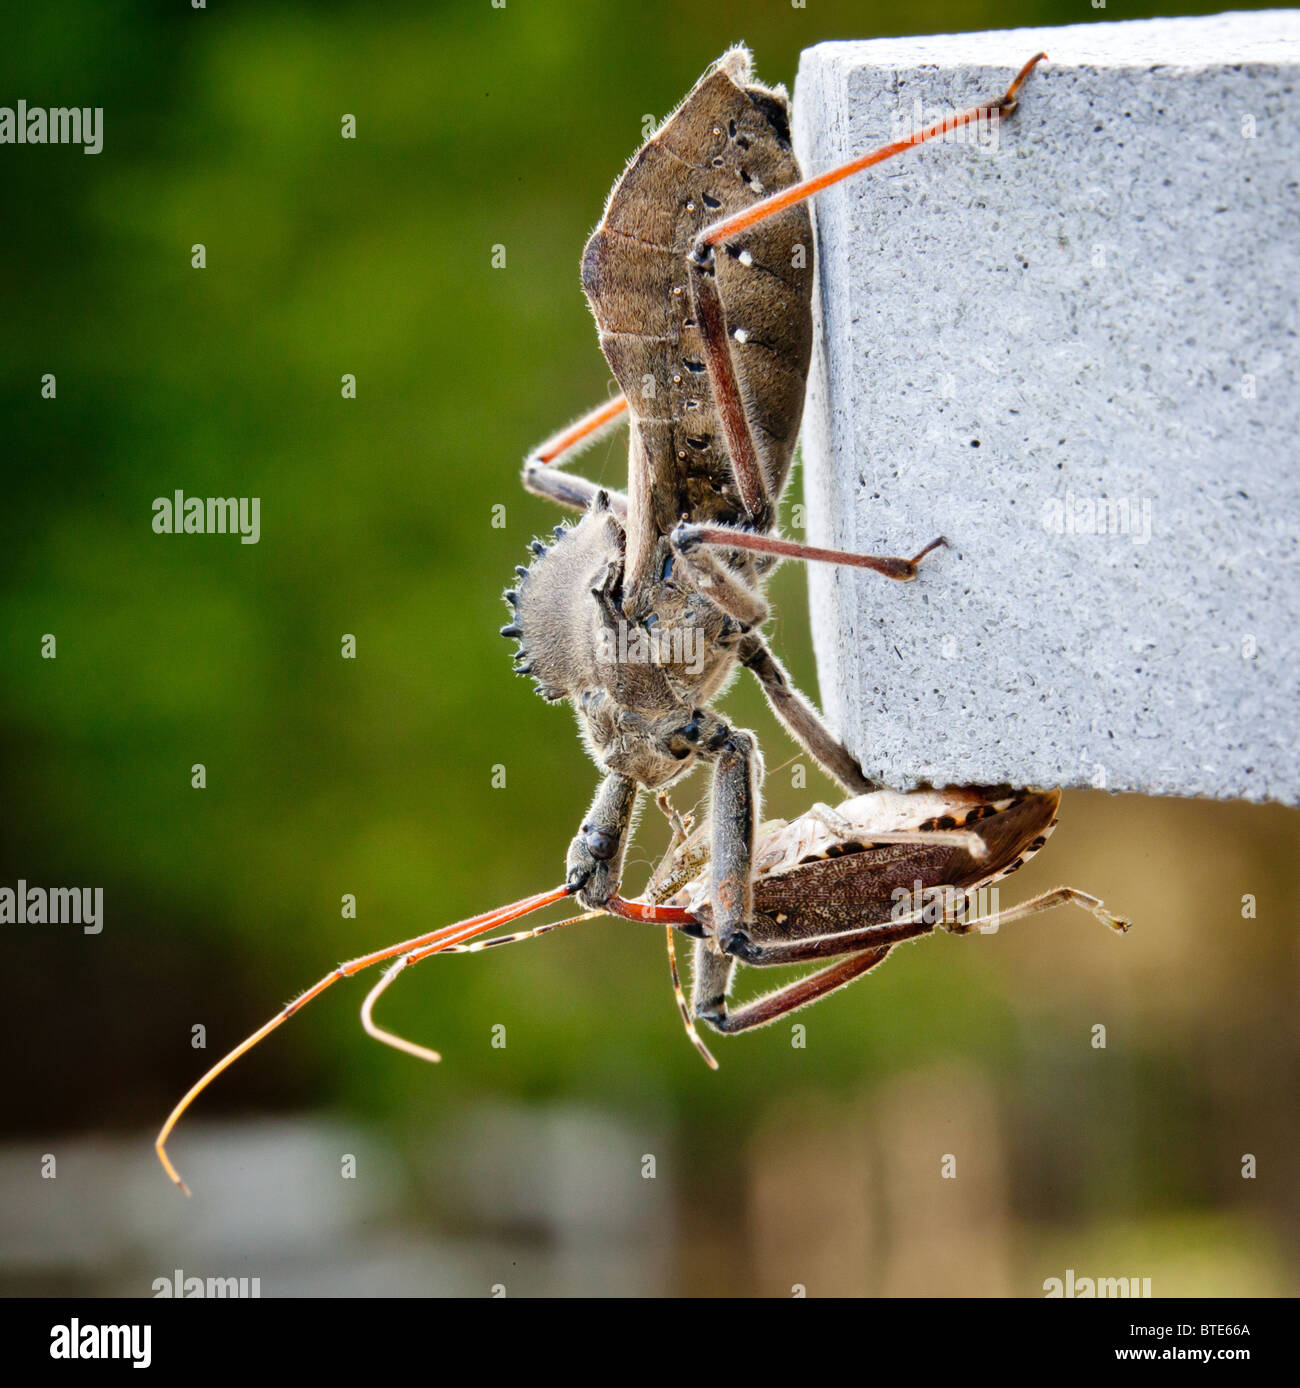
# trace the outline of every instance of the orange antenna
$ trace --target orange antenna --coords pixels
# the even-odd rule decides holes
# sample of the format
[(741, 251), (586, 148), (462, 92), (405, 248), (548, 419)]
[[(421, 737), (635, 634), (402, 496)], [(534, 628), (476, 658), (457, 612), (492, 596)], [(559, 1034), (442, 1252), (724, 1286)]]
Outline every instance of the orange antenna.
[(707, 1047), (697, 1031), (682, 988), (678, 967), (675, 945), (674, 929), (671, 925), (666, 927), (667, 949), (672, 985), (679, 1012), (688, 1037), (709, 1068), (716, 1071), (719, 1067), (718, 1063)]
[(405, 1053), (432, 1063), (438, 1063), (442, 1057), (438, 1052), (379, 1027), (373, 1020), (373, 1008), (380, 997), (406, 968), (436, 953), (478, 953), (489, 948), (533, 939), (557, 929), (606, 915), (604, 911), (592, 910), (581, 915), (473, 944), (433, 944), (407, 952), (389, 967), (367, 995), (361, 1009), (362, 1025), (369, 1036)]
[(479, 934), (558, 901), (572, 893), (566, 885), (362, 956), (342, 964), (307, 990), (210, 1068), (187, 1092), (172, 1110), (159, 1133), (155, 1145), (160, 1162), (173, 1182), (189, 1197), (190, 1192), (166, 1153), (166, 1142), (181, 1117), (199, 1095), (225, 1070), (291, 1017), (340, 979), (348, 978), (372, 965), (413, 950), (425, 948), (427, 953), (462, 943)]

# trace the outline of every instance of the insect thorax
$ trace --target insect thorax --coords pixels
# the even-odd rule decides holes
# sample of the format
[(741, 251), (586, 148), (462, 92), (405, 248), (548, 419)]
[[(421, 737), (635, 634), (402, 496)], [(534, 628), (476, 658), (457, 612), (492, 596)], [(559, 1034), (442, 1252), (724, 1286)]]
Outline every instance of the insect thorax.
[(688, 583), (676, 581), (666, 540), (659, 543), (657, 576), (646, 615), (636, 620), (624, 612), (623, 573), (625, 539), (621, 524), (601, 497), (575, 526), (557, 526), (553, 543), (533, 542), (534, 558), (505, 596), (514, 609), (514, 620), (501, 630), (519, 641), (517, 672), (533, 677), (543, 698), (573, 701), (583, 734), (594, 759), (607, 770), (617, 770), (646, 786), (657, 787), (676, 779), (688, 768), (693, 756), (668, 750), (672, 732), (717, 697), (736, 668), (735, 642), (741, 630)]

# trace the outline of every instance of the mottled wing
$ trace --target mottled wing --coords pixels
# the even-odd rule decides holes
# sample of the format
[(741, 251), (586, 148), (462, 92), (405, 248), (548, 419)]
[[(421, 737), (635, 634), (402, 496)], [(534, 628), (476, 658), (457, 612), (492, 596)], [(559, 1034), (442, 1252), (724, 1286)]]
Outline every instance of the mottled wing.
[[(995, 883), (1018, 869), (1041, 848), (1056, 822), (1060, 791), (1009, 790), (987, 791), (973, 789), (965, 793), (971, 802), (967, 815), (926, 821), (918, 827), (933, 829), (977, 828), (986, 846), (986, 857), (974, 859), (965, 849), (931, 844), (878, 844), (836, 841), (823, 853), (755, 879), (754, 910), (781, 923), (784, 916), (794, 914), (791, 903), (796, 897), (800, 936), (843, 931), (855, 922), (864, 925), (888, 921), (902, 896), (915, 900), (919, 883), (922, 893), (945, 885), (966, 892)], [(962, 792), (944, 792), (956, 800)]]

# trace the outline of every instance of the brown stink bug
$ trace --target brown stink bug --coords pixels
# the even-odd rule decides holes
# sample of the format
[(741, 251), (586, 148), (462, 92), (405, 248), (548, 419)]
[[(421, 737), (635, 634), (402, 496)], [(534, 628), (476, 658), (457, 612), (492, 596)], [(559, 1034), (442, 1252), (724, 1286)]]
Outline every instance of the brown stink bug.
[[(1042, 848), (1055, 826), (1061, 792), (1007, 788), (953, 787), (941, 791), (871, 792), (832, 808), (819, 804), (792, 822), (771, 821), (761, 826), (755, 840), (752, 917), (727, 951), (720, 949), (714, 932), (709, 824), (692, 833), (678, 820), (673, 844), (645, 888), (643, 901), (611, 900), (608, 910), (628, 919), (666, 924), (673, 984), (688, 1035), (713, 1069), (717, 1065), (694, 1029), (697, 1018), (728, 1035), (762, 1027), (818, 1000), (879, 966), (895, 946), (942, 929), (954, 934), (991, 933), (1005, 924), (1067, 904), (1078, 905), (1115, 931), (1126, 932), (1130, 922), (1109, 912), (1097, 897), (1062, 886), (1003, 909), (995, 885), (1022, 867)], [(588, 914), (503, 936), (448, 945), (437, 941), (402, 954), (370, 992), (361, 1011), (370, 1035), (418, 1057), (437, 1061), (437, 1053), (379, 1028), (373, 1021), (373, 1005), (405, 967), (437, 953), (472, 953), (533, 938), (602, 913)], [(726, 999), (738, 964), (760, 967), (819, 963), (826, 966), (731, 1009)], [(680, 989), (673, 938), (676, 931), (696, 939), (692, 995), (689, 1006)]]
[[(754, 842), (751, 919), (723, 950), (713, 927), (712, 830), (707, 822), (693, 832), (658, 798), (675, 825), (674, 841), (647, 885), (643, 902), (611, 897), (605, 910), (626, 919), (666, 925), (674, 990), (689, 1037), (712, 1068), (716, 1063), (695, 1030), (696, 1017), (728, 1035), (760, 1027), (818, 1000), (877, 967), (897, 945), (943, 929), (956, 934), (984, 932), (1065, 903), (1077, 904), (1120, 933), (1129, 922), (1108, 912), (1096, 896), (1062, 886), (1003, 910), (990, 890), (1039, 852), (1055, 826), (1060, 792), (1006, 788), (952, 787), (903, 793), (881, 790), (851, 798), (834, 809), (819, 804), (794, 821), (762, 824)], [(334, 983), (381, 962), (394, 961), (363, 1001), (362, 1024), (373, 1037), (423, 1059), (437, 1062), (439, 1053), (380, 1028), (373, 1020), (374, 1005), (401, 971), (433, 955), (471, 953), (529, 939), (605, 914), (601, 910), (511, 934), (481, 939), (493, 930), (574, 894), (566, 885), (359, 957), (331, 971), (212, 1067), (177, 1103), (158, 1136), (155, 1149), (170, 1177), (186, 1190), (164, 1149), (171, 1130), (195, 1098), (226, 1068)], [(825, 966), (731, 1011), (726, 1000), (738, 964), (759, 967), (822, 962)], [(673, 938), (677, 930), (696, 940), (692, 1000), (688, 1006), (679, 984)]]

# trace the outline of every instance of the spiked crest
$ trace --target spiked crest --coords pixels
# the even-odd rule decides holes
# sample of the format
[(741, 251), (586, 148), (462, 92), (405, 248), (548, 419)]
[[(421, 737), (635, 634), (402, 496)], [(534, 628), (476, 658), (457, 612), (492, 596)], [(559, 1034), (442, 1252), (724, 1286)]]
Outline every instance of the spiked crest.
[(535, 540), (530, 545), (534, 558), (529, 567), (517, 566), (518, 582), (502, 595), (513, 610), (512, 620), (501, 628), (501, 635), (520, 641), (514, 664), (518, 673), (532, 676), (541, 697), (553, 702), (572, 696), (596, 683), (598, 643), (610, 604), (617, 604), (622, 573), (623, 531), (609, 509), (608, 497), (602, 491), (579, 523), (573, 526), (557, 525), (551, 545)]

